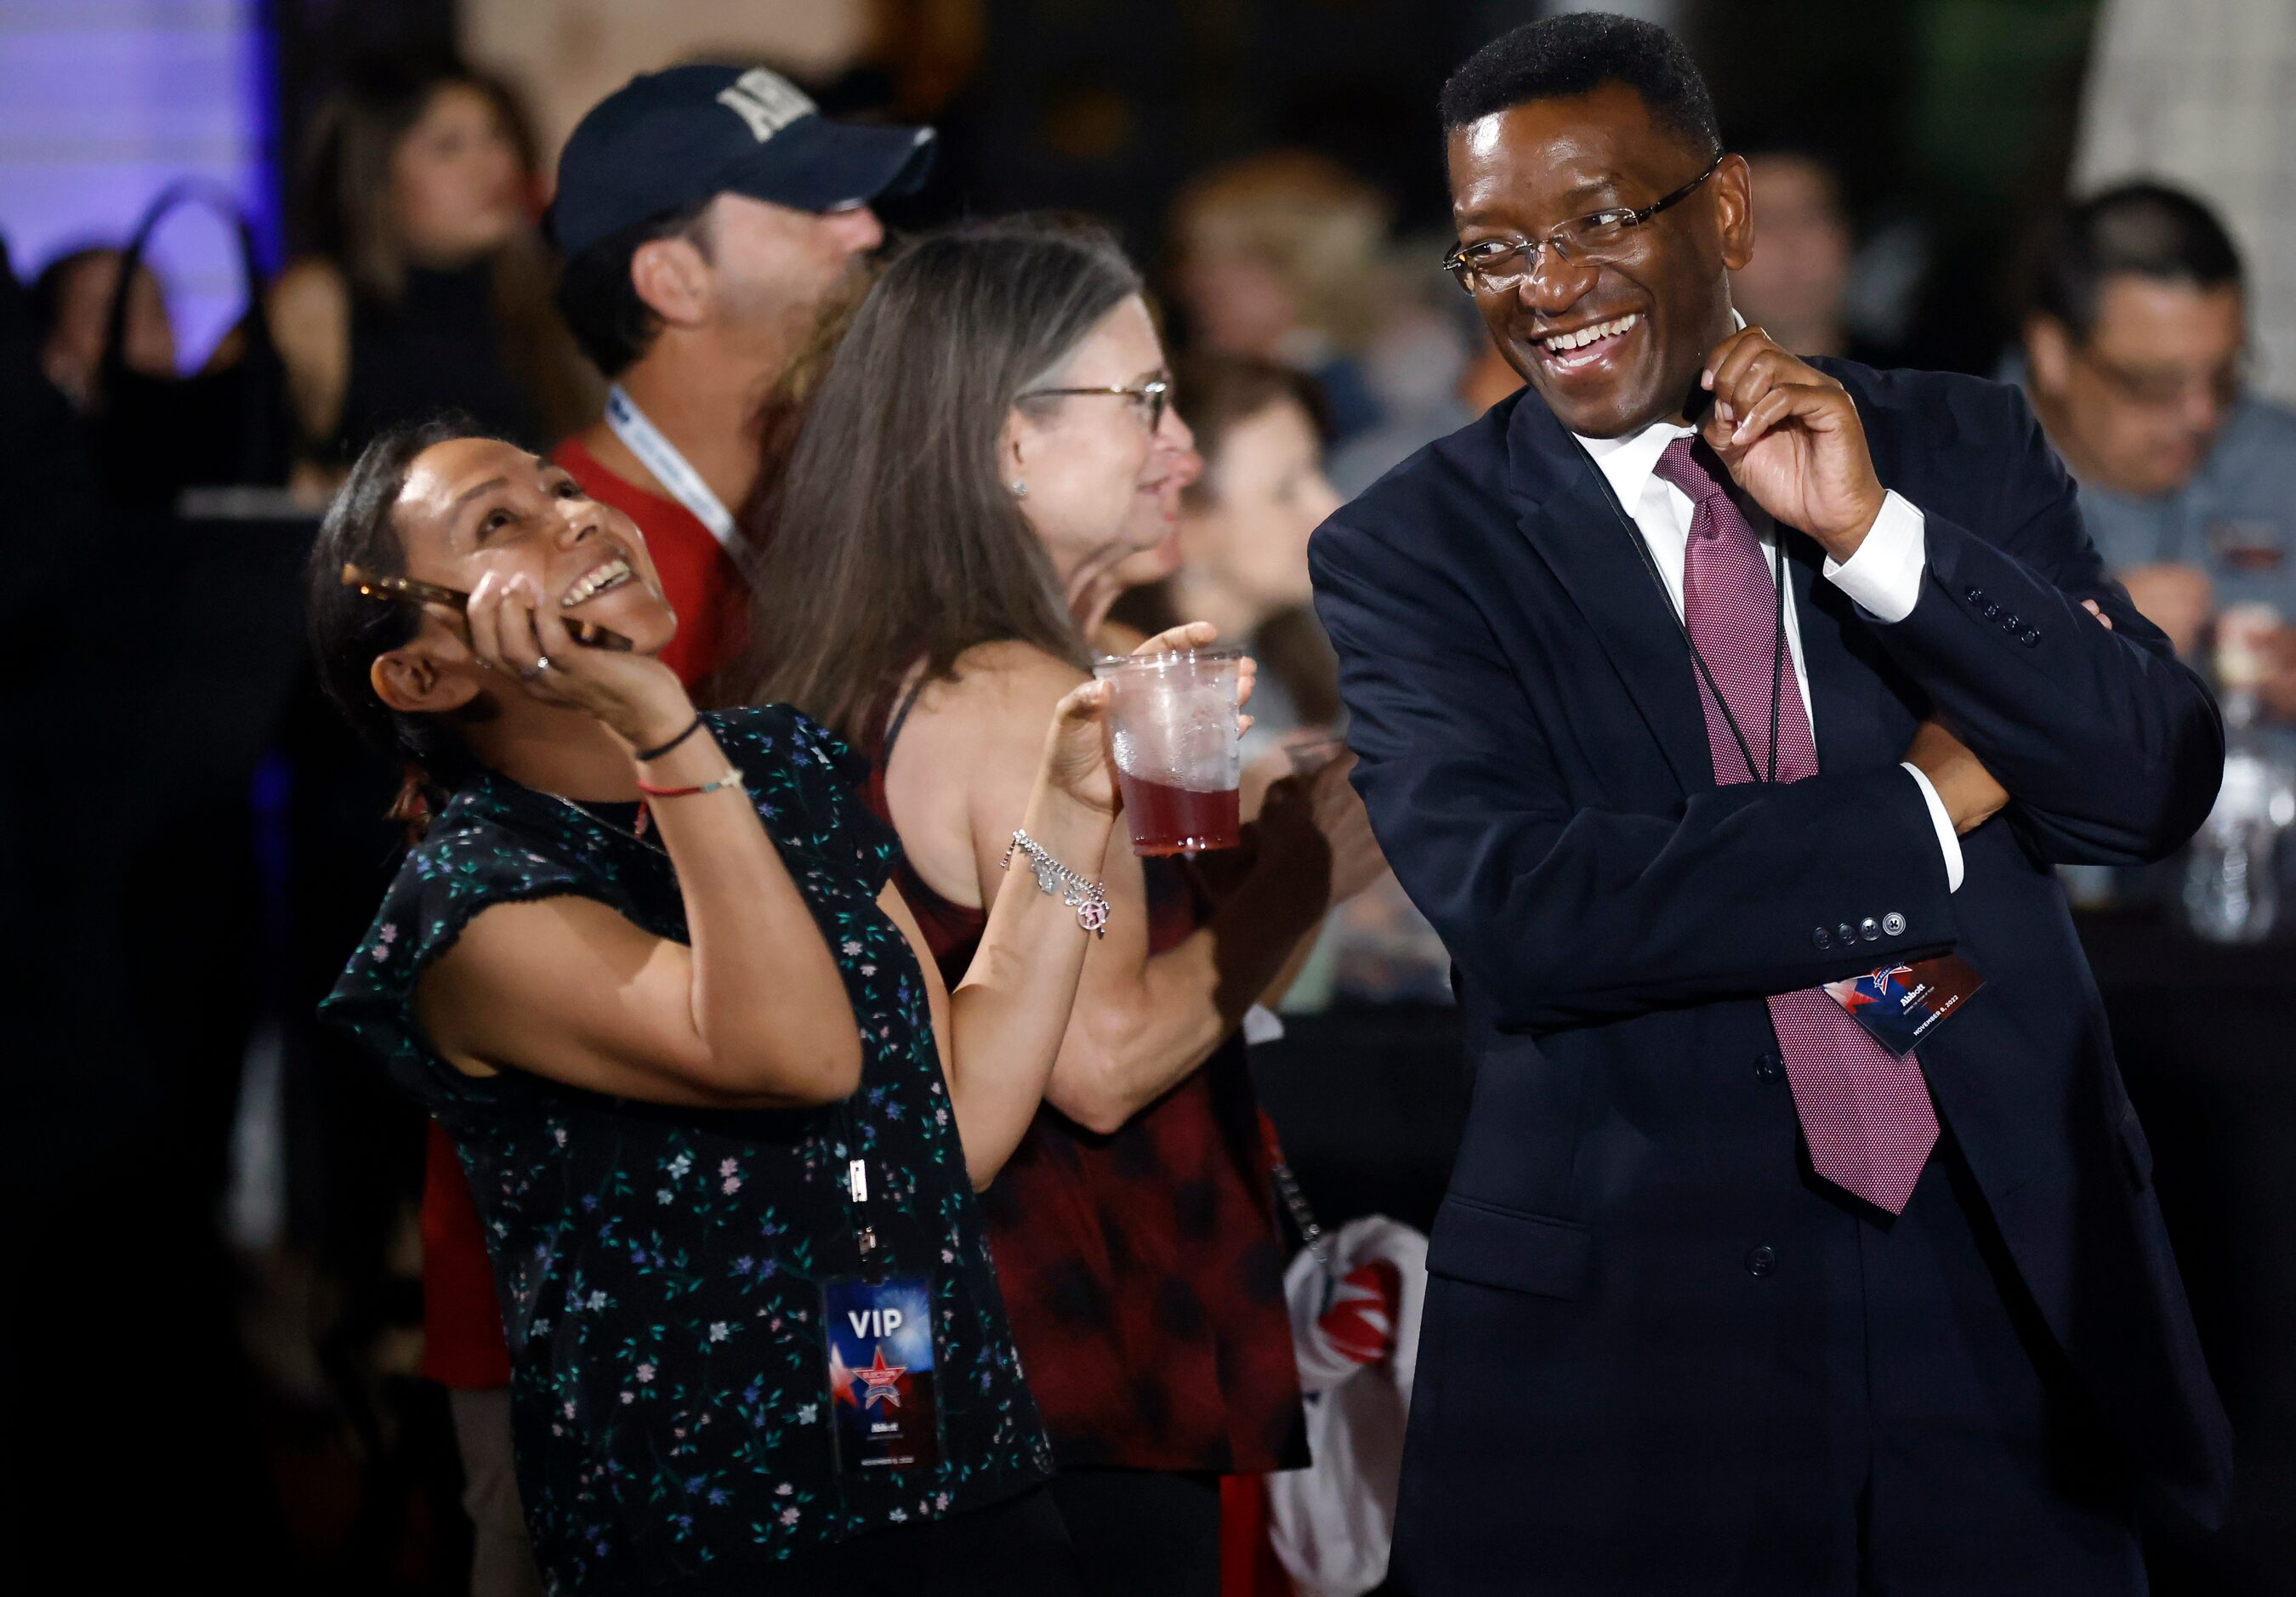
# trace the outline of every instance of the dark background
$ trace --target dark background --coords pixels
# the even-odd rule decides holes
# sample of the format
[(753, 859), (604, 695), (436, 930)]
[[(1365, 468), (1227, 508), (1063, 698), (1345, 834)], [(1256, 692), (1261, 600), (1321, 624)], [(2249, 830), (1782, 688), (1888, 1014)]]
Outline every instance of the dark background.
[[(308, 1285), (314, 1378), (287, 1384), (247, 1358), (252, 1299), (213, 1227), (239, 1065), (258, 1017), (306, 1025), (275, 1003), (278, 971), (326, 972), (357, 932), (295, 909), (316, 869), (297, 850), (297, 749), (306, 790), (345, 790), (315, 724), (291, 594), (307, 527), (133, 521), (28, 579), (42, 597), (0, 627), (0, 704), (15, 748), (0, 799), (9, 971), (19, 985), (0, 1194), (8, 1417), (70, 1412), (76, 1390), (46, 1370), (94, 1371), (133, 1399), (67, 1458), (0, 1447), (7, 1476), (103, 1511), (118, 1531), (243, 1592), (453, 1593), (469, 1551), (441, 1395), (407, 1373), (415, 1304), (393, 1232), (418, 1172), (421, 1119), (373, 1084), (345, 1076), (291, 1090), (290, 1119), (321, 1154), (296, 1166), (290, 1236), (326, 1266)], [(1279, 145), (1318, 149), (1387, 192), (1398, 239), (1446, 242), (1434, 102), (1442, 77), (1475, 45), (1537, 9), (1490, 0), (1001, 0), (976, 6), (978, 52), (960, 60), (920, 59), (898, 22), (932, 0), (886, 4), (891, 45), (818, 90), (828, 109), (930, 119), (944, 132), (939, 176), (889, 219), (909, 225), (1026, 207), (1087, 209), (1116, 222), (1144, 262), (1162, 258), (1162, 217), (1183, 181), (1215, 162)], [(1889, 341), (1904, 363), (1990, 372), (2001, 353), (2031, 225), (2062, 190), (2095, 0), (1691, 0), (1682, 15), (1733, 143), (1808, 146), (1842, 172), (1861, 231), (1915, 268)], [(2241, 1495), (2232, 1527), (2212, 1538), (2163, 1517), (2151, 1532), (2157, 1591), (2185, 1597), (2296, 1592), (2296, 1163), (2282, 1152), (2296, 1117), (2296, 962), (2288, 946), (2204, 950), (2136, 915), (2085, 928), (2212, 1364), (2240, 1433)], [(1391, 1005), (1297, 1019), (1254, 1067), (1308, 1197), (1326, 1226), (1370, 1211), (1429, 1224), (1470, 1093), (1448, 1010)], [(452, 0), (265, 0), (275, 63), (276, 183), (313, 109), (348, 62), (372, 51), (450, 49), (457, 20)], [(70, 452), (11, 410), (0, 499), (73, 492)], [(0, 1519), (0, 1543), (66, 1556), (25, 1591), (74, 1589), (68, 1554), (36, 1524)], [(332, 836), (366, 824), (371, 855), (339, 867), (354, 877), (387, 868), (390, 835), (378, 823), (332, 816)]]

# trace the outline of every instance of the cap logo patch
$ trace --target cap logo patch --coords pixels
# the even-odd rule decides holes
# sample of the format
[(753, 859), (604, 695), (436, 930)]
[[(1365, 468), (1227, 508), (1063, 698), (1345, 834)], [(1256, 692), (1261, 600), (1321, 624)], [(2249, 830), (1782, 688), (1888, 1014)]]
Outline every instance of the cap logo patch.
[(817, 111), (815, 102), (781, 76), (762, 68), (748, 70), (714, 98), (741, 116), (761, 143), (796, 120)]

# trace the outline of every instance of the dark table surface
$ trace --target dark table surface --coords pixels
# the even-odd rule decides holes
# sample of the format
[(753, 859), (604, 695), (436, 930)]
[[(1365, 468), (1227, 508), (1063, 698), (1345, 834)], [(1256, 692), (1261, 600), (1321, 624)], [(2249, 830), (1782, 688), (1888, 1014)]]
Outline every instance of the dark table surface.
[[(2296, 1593), (2296, 941), (2231, 947), (2206, 945), (2148, 914), (2083, 916), (2080, 928), (2112, 1028), (2120, 1065), (2156, 1153), (2156, 1182), (2208, 1355), (2236, 1432), (2238, 1478), (2230, 1522), (2212, 1536), (2164, 1515), (2147, 1527), (2155, 1597), (2275, 1597)], [(1397, 1004), (1286, 1017), (1287, 1036), (1253, 1050), (1253, 1076), (1309, 1202), (1327, 1228), (1361, 1214), (1383, 1213), (1425, 1230), (1440, 1201), (1469, 1099), (1456, 1013), (1442, 1006)]]

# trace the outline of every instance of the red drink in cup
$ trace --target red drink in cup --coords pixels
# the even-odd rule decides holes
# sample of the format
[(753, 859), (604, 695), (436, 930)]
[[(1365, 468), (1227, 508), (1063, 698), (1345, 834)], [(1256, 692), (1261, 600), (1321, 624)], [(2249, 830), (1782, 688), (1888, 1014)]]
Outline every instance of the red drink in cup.
[(1209, 649), (1103, 659), (1095, 673), (1112, 684), (1111, 725), (1119, 785), (1136, 855), (1164, 856), (1237, 847), (1240, 841), (1240, 759), (1237, 726), (1240, 651)]
[(1236, 847), (1240, 833), (1240, 797), (1238, 789), (1208, 791), (1179, 787), (1126, 774), (1119, 767), (1126, 811), (1131, 821), (1136, 854), (1165, 855)]

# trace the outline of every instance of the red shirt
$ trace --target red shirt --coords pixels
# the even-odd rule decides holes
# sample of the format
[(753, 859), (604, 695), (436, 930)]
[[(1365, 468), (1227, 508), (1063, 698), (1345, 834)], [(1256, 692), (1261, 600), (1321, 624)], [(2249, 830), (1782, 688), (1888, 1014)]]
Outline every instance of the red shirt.
[[(508, 1385), (511, 1374), (491, 1268), (476, 1210), (450, 1142), (435, 1121), (430, 1128), (421, 1223), (424, 1251), (424, 1374), (446, 1385), (466, 1389)], [(680, 504), (608, 471), (576, 438), (569, 438), (552, 454), (592, 498), (627, 513), (643, 534), (668, 603), (681, 622), (676, 636), (660, 656), (690, 688), (732, 660), (742, 639), (745, 590), (734, 562), (704, 523)]]

